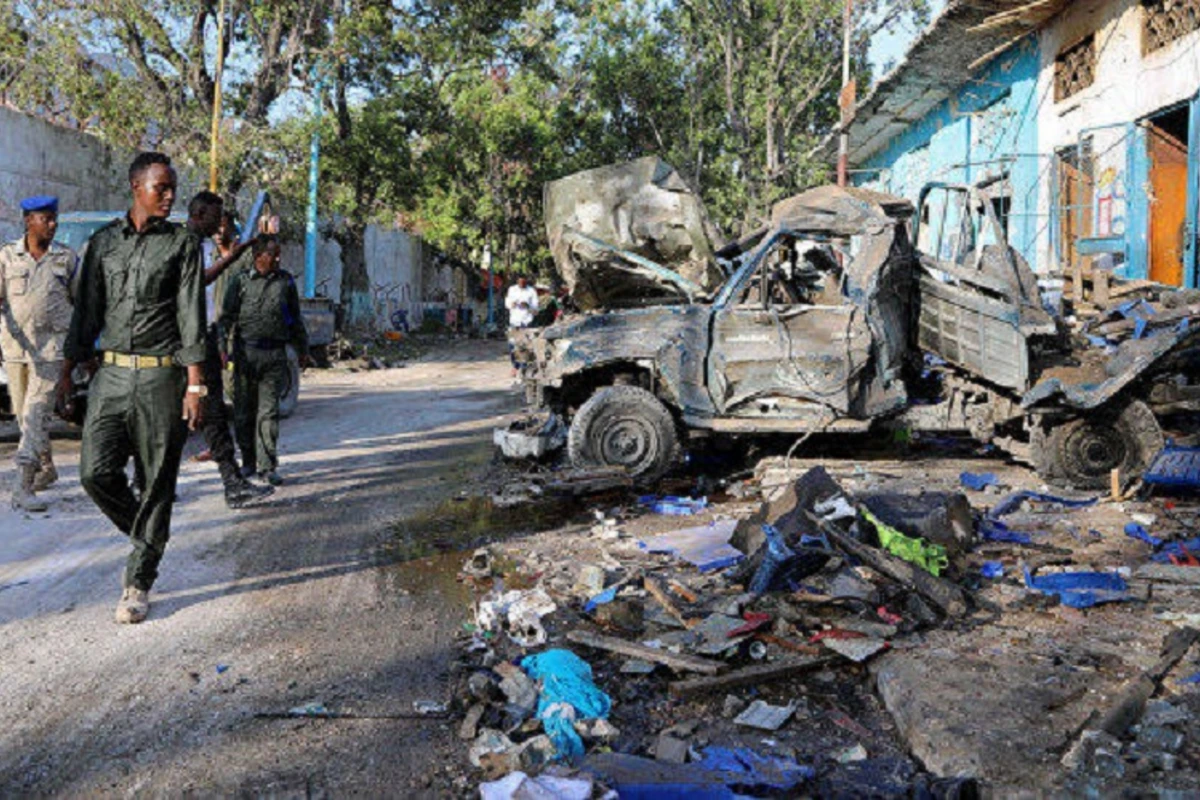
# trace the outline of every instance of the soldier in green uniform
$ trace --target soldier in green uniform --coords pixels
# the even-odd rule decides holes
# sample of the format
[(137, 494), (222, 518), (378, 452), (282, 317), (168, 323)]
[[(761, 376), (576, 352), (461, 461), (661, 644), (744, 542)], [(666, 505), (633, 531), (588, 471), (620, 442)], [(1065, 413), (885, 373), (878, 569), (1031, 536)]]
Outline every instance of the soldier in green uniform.
[[(129, 213), (93, 234), (81, 268), (78, 296), (64, 350), (65, 359), (58, 387), (60, 405), (69, 405), (71, 368), (98, 355), (101, 364), (91, 383), (83, 434), (80, 471), (82, 485), (100, 509), (130, 540), (134, 548), (127, 561), (116, 621), (138, 624), (148, 615), (150, 591), (167, 544), (179, 467), (188, 429), (196, 430), (202, 419), (201, 402), (206, 393), (202, 366), (205, 356), (204, 278), (198, 238), (183, 227), (167, 221), (177, 190), (177, 178), (169, 158), (160, 153), (139, 153), (128, 170), (133, 199)], [(125, 472), (131, 456), (142, 466), (147, 483), (140, 500), (131, 491)]]
[(235, 429), (245, 472), (254, 469), (260, 478), (275, 486), (283, 482), (277, 471), (277, 450), (279, 419), (279, 393), (288, 369), (287, 346), (295, 347), (303, 367), (307, 362), (307, 334), (301, 317), (298, 293), (293, 276), (279, 268), (280, 246), (277, 237), (265, 236), (255, 240), (253, 268), (233, 275), (225, 292), (220, 320), (223, 340), (231, 350), (234, 363), (234, 405)]

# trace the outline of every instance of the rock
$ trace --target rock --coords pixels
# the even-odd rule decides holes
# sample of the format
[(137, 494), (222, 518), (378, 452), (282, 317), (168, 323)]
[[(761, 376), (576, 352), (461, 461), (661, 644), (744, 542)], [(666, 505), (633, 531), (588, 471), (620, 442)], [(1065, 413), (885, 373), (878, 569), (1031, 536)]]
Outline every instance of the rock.
[(537, 707), (538, 691), (536, 683), (518, 667), (508, 662), (504, 662), (495, 666), (495, 670), (502, 678), (499, 688), (507, 700), (507, 708), (511, 714), (521, 720), (531, 716)]
[(502, 695), (496, 680), (492, 675), (484, 672), (475, 672), (468, 678), (467, 685), (470, 696), (479, 701), (486, 702), (499, 699)]
[(1187, 723), (1190, 718), (1189, 712), (1164, 700), (1152, 700), (1147, 703), (1145, 711), (1141, 720), (1141, 725), (1154, 726), (1175, 726)]
[(863, 579), (850, 569), (846, 569), (839, 573), (831, 582), (829, 592), (832, 597), (847, 597), (854, 598), (869, 602), (876, 598), (876, 586), (869, 581)]
[(582, 721), (575, 721), (574, 727), (581, 737), (587, 740), (608, 743), (615, 741), (620, 735), (620, 731), (606, 720), (601, 719)]
[(589, 598), (598, 594), (604, 590), (606, 581), (606, 573), (603, 568), (593, 565), (584, 565), (579, 569), (576, 582), (576, 586)]
[(728, 719), (734, 718), (744, 710), (746, 706), (746, 702), (734, 695), (726, 695), (723, 702), (722, 711), (722, 716)]
[(527, 771), (539, 771), (555, 757), (556, 750), (550, 738), (543, 734), (529, 739), (520, 746), (518, 756), (522, 768)]
[(866, 749), (860, 744), (855, 744), (854, 746), (845, 748), (832, 754), (834, 760), (841, 764), (846, 764), (855, 762), (864, 761), (869, 757)]
[(482, 703), (476, 703), (469, 708), (460, 726), (458, 734), (459, 738), (465, 740), (472, 740), (476, 738), (478, 731), (478, 724), (483, 715), (486, 710), (486, 706)]
[(595, 613), (596, 621), (604, 625), (613, 626), (629, 633), (640, 633), (644, 627), (644, 617), (645, 611), (643, 603), (636, 599), (617, 599), (597, 607)]
[(489, 756), (506, 754), (512, 752), (515, 756), (515, 747), (513, 743), (506, 735), (499, 731), (491, 729), (484, 729), (477, 737), (468, 752), (468, 757), (471, 764), (476, 767), (483, 767), (483, 760)]
[(682, 764), (687, 761), (689, 746), (685, 740), (677, 738), (663, 731), (658, 737), (654, 745), (654, 755), (656, 760), (669, 763)]
[(735, 724), (756, 728), (761, 730), (774, 731), (783, 726), (796, 710), (796, 704), (790, 704), (786, 706), (775, 706), (768, 704), (761, 700), (756, 700), (734, 719)]
[(1137, 740), (1138, 745), (1149, 751), (1157, 750), (1175, 754), (1182, 748), (1185, 738), (1183, 733), (1161, 726), (1144, 724), (1138, 727)]

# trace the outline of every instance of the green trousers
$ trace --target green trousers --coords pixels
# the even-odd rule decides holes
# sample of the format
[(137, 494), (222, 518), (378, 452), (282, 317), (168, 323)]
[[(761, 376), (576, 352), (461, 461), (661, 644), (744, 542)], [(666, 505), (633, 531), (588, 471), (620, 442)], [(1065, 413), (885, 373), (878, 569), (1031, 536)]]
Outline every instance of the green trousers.
[(279, 427), (279, 392), (287, 377), (288, 363), (286, 349), (262, 349), (246, 347), (237, 353), (234, 375), (234, 427), (244, 466), (253, 466), (258, 473), (274, 471), (278, 465), (277, 450)]
[[(170, 533), (170, 523), (182, 453), (187, 435), (186, 423), (182, 419), (182, 403), (187, 381), (185, 370), (178, 368), (129, 369), (105, 364), (98, 370), (89, 387), (87, 414), (83, 430), (80, 472), (82, 485), (101, 511), (129, 538), (134, 548), (128, 559), (124, 579), (125, 585), (148, 591), (154, 584)], [(144, 470), (146, 484), (140, 503), (131, 491), (125, 469), (132, 456)]]

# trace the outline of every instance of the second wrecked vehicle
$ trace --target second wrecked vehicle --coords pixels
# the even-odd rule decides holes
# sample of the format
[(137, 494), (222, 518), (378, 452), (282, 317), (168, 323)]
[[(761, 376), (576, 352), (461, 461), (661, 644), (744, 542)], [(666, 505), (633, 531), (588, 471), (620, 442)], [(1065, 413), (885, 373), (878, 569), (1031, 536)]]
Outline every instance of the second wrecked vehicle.
[[(567, 177), (546, 187), (547, 226), (557, 267), (587, 312), (543, 329), (513, 335), (530, 400), (570, 421), (567, 449), (576, 466), (621, 466), (647, 484), (670, 468), (688, 431), (739, 435), (866, 431), (882, 425), (968, 433), (1035, 465), (1049, 481), (1085, 488), (1107, 486), (1113, 469), (1128, 477), (1141, 473), (1164, 444), (1159, 415), (1200, 409), (1200, 350), (1195, 327), (1173, 323), (1117, 345), (1080, 335), (1044, 306), (1034, 274), (1009, 246), (986, 194), (969, 186), (932, 186), (922, 195), (919, 219), (907, 200), (854, 188), (820, 187), (775, 205), (769, 226), (733, 245), (719, 246), (697, 200), (670, 167), (653, 158)], [(1200, 309), (1184, 305), (1167, 319), (1185, 320)], [(911, 226), (922, 245), (929, 241), (929, 254), (918, 253), (909, 235)]]

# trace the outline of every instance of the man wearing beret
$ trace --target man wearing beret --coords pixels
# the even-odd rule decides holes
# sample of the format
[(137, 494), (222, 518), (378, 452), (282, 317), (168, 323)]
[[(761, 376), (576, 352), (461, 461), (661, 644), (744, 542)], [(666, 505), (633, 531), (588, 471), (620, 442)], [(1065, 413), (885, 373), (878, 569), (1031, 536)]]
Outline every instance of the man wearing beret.
[(46, 511), (47, 503), (35, 493), (49, 487), (58, 477), (52, 458), (48, 425), (55, 398), (55, 385), (61, 371), (64, 341), (68, 332), (75, 298), (74, 284), (78, 257), (69, 249), (53, 242), (57, 226), (58, 198), (51, 196), (34, 196), (21, 201), (25, 230), (24, 237), (0, 247), (0, 349), (4, 360), (12, 407), (20, 428), (20, 442), (15, 457), (16, 473), (11, 498), (13, 509), (35, 512)]
[[(91, 239), (80, 270), (78, 298), (65, 346), (65, 358), (58, 386), (60, 402), (69, 412), (70, 372), (74, 365), (100, 354), (100, 367), (90, 384), (80, 460), (81, 484), (99, 508), (130, 541), (134, 548), (126, 563), (122, 596), (116, 610), (117, 623), (140, 623), (149, 613), (149, 597), (169, 536), (176, 484), (188, 427), (195, 431), (202, 421), (201, 400), (207, 393), (203, 378), (205, 310), (199, 239), (185, 228), (167, 221), (177, 192), (177, 176), (167, 155), (141, 152), (133, 161), (128, 172), (133, 202), (127, 215), (98, 230)], [(134, 456), (145, 477), (145, 492), (135, 498), (124, 470)]]

